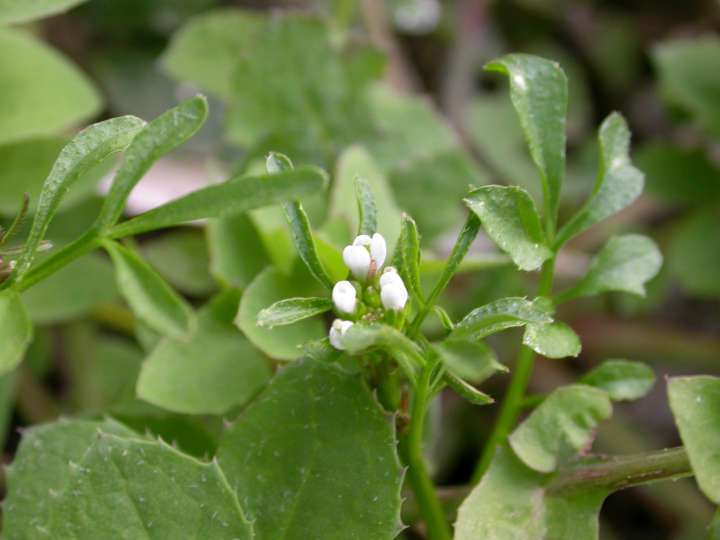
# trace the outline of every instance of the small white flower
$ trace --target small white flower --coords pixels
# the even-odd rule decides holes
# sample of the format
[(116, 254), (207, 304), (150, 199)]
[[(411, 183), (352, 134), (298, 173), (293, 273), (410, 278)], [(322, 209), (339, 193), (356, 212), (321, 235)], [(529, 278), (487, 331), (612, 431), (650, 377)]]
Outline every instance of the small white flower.
[(381, 288), (391, 283), (399, 282), (403, 283), (402, 279), (394, 266), (388, 266), (384, 271), (380, 278), (379, 283)]
[(371, 239), (370, 248), (371, 259), (375, 262), (375, 272), (379, 272), (385, 262), (387, 254), (387, 245), (383, 236), (376, 232)]
[(386, 242), (382, 235), (375, 233), (372, 237), (363, 234), (356, 237), (351, 246), (347, 246), (343, 251), (343, 257), (346, 264), (357, 279), (364, 281), (368, 278), (376, 274), (382, 267), (385, 261), (387, 254), (387, 247)]
[(354, 323), (353, 322), (339, 319), (335, 319), (330, 329), (329, 334), (329, 339), (332, 346), (338, 350), (344, 350), (344, 347), (342, 343), (342, 338), (350, 327), (352, 327)]
[(406, 305), (408, 298), (408, 292), (401, 278), (398, 275), (398, 278), (392, 280), (381, 287), (381, 299), (383, 306), (387, 309), (395, 311), (401, 311)]
[(371, 259), (369, 251), (364, 246), (358, 246), (352, 245), (350, 246), (346, 246), (343, 251), (343, 259), (346, 265), (356, 279), (363, 281), (367, 279), (371, 263)]
[(357, 304), (357, 292), (354, 286), (348, 281), (340, 281), (335, 284), (332, 293), (332, 300), (337, 310), (342, 313), (354, 314)]

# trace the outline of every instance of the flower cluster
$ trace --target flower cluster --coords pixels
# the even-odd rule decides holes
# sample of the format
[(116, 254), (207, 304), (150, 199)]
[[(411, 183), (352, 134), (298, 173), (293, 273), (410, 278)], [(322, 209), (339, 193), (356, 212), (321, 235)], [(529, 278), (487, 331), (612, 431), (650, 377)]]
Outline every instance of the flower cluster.
[(384, 319), (393, 323), (402, 320), (402, 315), (408, 300), (408, 292), (402, 279), (394, 267), (388, 266), (381, 272), (387, 256), (387, 245), (383, 236), (376, 233), (371, 236), (362, 234), (356, 237), (352, 244), (345, 247), (343, 251), (343, 259), (351, 274), (353, 281), (344, 280), (336, 283), (332, 292), (332, 299), (339, 318), (334, 321), (329, 332), (329, 339), (332, 346), (339, 350), (343, 350), (342, 338), (349, 328), (358, 320), (373, 322)]

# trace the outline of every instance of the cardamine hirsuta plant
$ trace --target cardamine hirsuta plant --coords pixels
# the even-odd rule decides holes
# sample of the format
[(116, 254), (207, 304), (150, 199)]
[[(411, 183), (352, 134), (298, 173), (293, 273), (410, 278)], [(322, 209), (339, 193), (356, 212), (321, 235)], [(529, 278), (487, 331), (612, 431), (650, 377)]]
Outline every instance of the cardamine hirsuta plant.
[[(553, 278), (557, 256), (569, 240), (631, 204), (643, 190), (643, 176), (629, 158), (630, 133), (621, 115), (612, 113), (600, 126), (597, 180), (583, 205), (568, 219), (558, 219), (565, 167), (567, 80), (557, 62), (515, 53), (492, 61), (486, 68), (504, 74), (542, 187), (540, 205), (520, 186), (488, 185), (470, 189), (464, 198), (467, 219), (434, 284), (421, 280), (420, 232), (410, 215), (402, 215), (397, 238), (379, 232), (382, 211), (370, 180), (358, 176), (354, 184), (359, 226), (350, 239), (314, 231), (300, 200), (324, 192), (329, 176), (316, 166), (293, 165), (288, 155), (269, 153), (264, 174), (234, 176), (132, 218), (121, 220), (128, 194), (156, 160), (184, 143), (202, 126), (208, 111), (204, 97), (192, 97), (148, 123), (130, 115), (88, 126), (62, 150), (41, 192), (29, 234), (18, 251), (1, 247), (16, 227), (0, 236), (0, 369), (10, 372), (22, 360), (34, 331), (21, 295), (82, 255), (104, 249), (114, 264), (119, 289), (137, 319), (137, 334), (150, 351), (136, 383), (137, 403), (156, 411), (229, 418), (216, 428), (217, 442), (212, 455), (197, 455), (114, 418), (66, 418), (25, 430), (14, 462), (6, 467), (7, 495), (3, 505), (3, 536), (8, 539), (69, 539), (142, 538), (383, 540), (397, 537), (464, 540), (515, 539), (585, 540), (598, 538), (598, 518), (603, 501), (611, 492), (632, 486), (694, 475), (702, 491), (715, 503), (720, 503), (720, 380), (707, 376), (676, 377), (666, 383), (683, 446), (637, 455), (593, 455), (592, 440), (616, 402), (641, 398), (654, 383), (652, 370), (637, 362), (611, 358), (572, 383), (542, 395), (527, 395), (534, 362), (578, 356), (582, 345), (577, 335), (556, 316), (560, 305), (578, 298), (613, 292), (644, 294), (644, 286), (661, 268), (661, 256), (653, 241), (636, 233), (609, 238), (574, 284), (558, 291)], [(260, 273), (244, 291), (227, 284), (205, 305), (198, 308), (177, 293), (124, 239), (201, 219), (210, 219), (209, 233), (218, 234), (213, 221), (281, 204), (301, 264), (284, 274), (271, 269)], [(480, 408), (497, 402), (498, 414), (471, 479), (449, 500), (441, 500), (424, 456), (427, 420), (433, 401), (447, 388)], [(496, 299), (455, 320), (437, 303), (482, 230), (521, 272), (538, 272), (537, 290), (527, 296)], [(86, 169), (121, 151), (125, 155), (94, 225), (78, 238), (39, 257), (49, 225), (62, 198)], [(499, 363), (485, 339), (513, 328), (522, 330), (522, 346), (515, 362)], [(478, 388), (489, 376), (510, 371), (507, 393), (493, 398)], [(302, 344), (302, 357), (284, 364), (287, 353)], [(231, 246), (250, 257), (252, 246)], [(426, 332), (431, 317), (439, 331)], [(292, 347), (283, 341), (292, 329)]]

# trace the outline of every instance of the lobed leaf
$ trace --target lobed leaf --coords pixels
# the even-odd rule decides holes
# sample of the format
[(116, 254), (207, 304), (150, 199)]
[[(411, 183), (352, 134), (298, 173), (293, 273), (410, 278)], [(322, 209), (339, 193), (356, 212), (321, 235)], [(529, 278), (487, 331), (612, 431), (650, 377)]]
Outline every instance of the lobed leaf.
[(644, 174), (632, 165), (629, 155), (630, 133), (624, 118), (618, 113), (612, 113), (601, 125), (599, 134), (600, 154), (600, 165), (597, 180), (592, 193), (582, 208), (560, 230), (553, 244), (556, 250), (573, 237), (595, 224), (627, 207), (641, 194), (644, 184)]
[(87, 0), (35, 0), (31, 1), (25, 0), (0, 0), (0, 25), (23, 23), (37, 19), (55, 15), (62, 13)]
[(616, 401), (633, 400), (638, 399), (646, 395), (654, 385), (655, 377), (652, 369), (643, 363), (624, 360), (607, 360), (583, 376), (579, 381), (580, 383), (599, 388), (607, 392), (612, 400)]
[(484, 186), (470, 193), (463, 201), (480, 218), (484, 229), (493, 241), (512, 258), (513, 262), (522, 270), (529, 271), (539, 269), (545, 261), (553, 255), (546, 243), (545, 235), (534, 203), (526, 191), (518, 187), (492, 186)]
[(49, 225), (57, 210), (63, 197), (82, 174), (111, 155), (125, 149), (145, 124), (142, 120), (132, 116), (125, 116), (104, 121), (90, 126), (79, 133), (63, 148), (45, 182), (36, 207), (34, 220), (22, 254), (19, 258), (14, 278), (19, 281), (31, 266), (38, 248), (46, 233)]
[(174, 336), (182, 336), (189, 333), (195, 323), (195, 315), (190, 305), (172, 289), (170, 285), (152, 268), (135, 253), (118, 243), (111, 241), (104, 241), (103, 245), (110, 255), (115, 267), (117, 283), (119, 289), (135, 314), (153, 329), (165, 335)]
[(466, 315), (455, 327), (448, 338), (450, 340), (477, 340), (509, 328), (523, 326), (530, 323), (552, 323), (552, 306), (546, 298), (537, 298), (532, 301), (522, 297), (509, 297), (500, 299), (475, 309)]
[(0, 374), (13, 370), (21, 361), (33, 335), (32, 323), (18, 293), (12, 290), (0, 291)]
[(532, 323), (527, 325), (523, 337), (523, 344), (529, 347), (539, 354), (547, 358), (556, 359), (570, 357), (577, 357), (581, 351), (581, 343), (579, 338), (575, 332), (566, 324), (561, 322), (553, 322), (551, 323)]
[(655, 243), (647, 237), (640, 235), (630, 234), (611, 238), (603, 248), (593, 259), (589, 269), (585, 276), (571, 288), (559, 294), (556, 300), (558, 303), (576, 297), (593, 295), (613, 291), (624, 292), (644, 296), (645, 292), (645, 283), (654, 277), (660, 269), (662, 262), (662, 257)]
[(271, 373), (267, 361), (233, 325), (240, 294), (236, 291), (230, 290), (217, 296), (199, 311), (196, 328), (186, 336), (164, 338), (152, 351), (143, 364), (137, 383), (137, 394), (141, 399), (168, 410), (189, 414), (223, 414), (233, 407), (245, 404), (261, 390), (270, 378)]
[(510, 539), (535, 540), (597, 540), (600, 509), (608, 491), (599, 489), (568, 492), (555, 492), (548, 488), (552, 476), (538, 473), (527, 467), (508, 448), (501, 448), (496, 455), (488, 471), (459, 508), (455, 529), (455, 540), (505, 540)]
[(113, 238), (134, 235), (193, 221), (199, 219), (224, 217), (298, 198), (320, 191), (327, 185), (327, 174), (319, 168), (301, 166), (292, 171), (275, 175), (233, 178), (223, 183), (206, 187), (114, 226), (108, 234)]
[(164, 112), (145, 126), (133, 139), (125, 154), (125, 158), (114, 177), (113, 182), (100, 213), (96, 225), (99, 229), (106, 230), (112, 227), (121, 216), (130, 192), (150, 168), (159, 158), (180, 146), (195, 134), (204, 123), (208, 112), (207, 100), (202, 96), (195, 96)]
[(703, 493), (715, 503), (720, 505), (720, 432), (717, 428), (720, 414), (720, 378), (709, 376), (689, 376), (687, 377), (673, 377), (668, 380), (668, 392), (670, 404), (683, 444), (687, 451), (692, 468), (699, 486)]
[(564, 176), (566, 135), (565, 131), (567, 103), (567, 78), (558, 63), (534, 56), (522, 54), (511, 54), (492, 61), (485, 66), (486, 70), (504, 73), (509, 77), (511, 99), (520, 120), (530, 151), (531, 156), (540, 174), (546, 206), (545, 213), (554, 221), (557, 215), (561, 188)]
[(573, 457), (580, 451), (587, 448), (592, 442), (598, 423), (610, 417), (612, 413), (612, 406), (607, 392), (585, 385), (577, 384), (559, 388), (550, 394), (513, 432), (509, 438), (510, 445), (517, 456), (527, 465), (537, 471), (548, 473), (555, 470), (559, 463)]
[[(95, 115), (100, 111), (102, 103), (101, 97), (86, 76), (63, 56), (28, 32), (0, 27), (0, 50), (4, 51), (0, 58), (0, 86), (3, 98), (0, 104), (0, 144), (62, 132)], [(21, 5), (28, 6), (37, 2), (24, 1)]]
[(291, 324), (324, 313), (333, 309), (333, 303), (331, 299), (320, 297), (315, 297), (311, 298), (291, 298), (282, 300), (273, 304), (269, 307), (262, 310), (258, 315), (257, 324), (262, 327), (272, 328), (276, 326), (281, 326)]
[[(310, 538), (332, 538), (389, 540), (395, 537), (400, 527), (400, 494), (402, 474), (396, 451), (395, 429), (359, 376), (346, 373), (337, 365), (306, 359), (290, 365), (278, 374), (262, 396), (247, 409), (225, 435), (218, 451), (219, 462), (254, 523), (257, 540), (281, 538), (303, 540)], [(267, 430), (267, 425), (283, 428)]]

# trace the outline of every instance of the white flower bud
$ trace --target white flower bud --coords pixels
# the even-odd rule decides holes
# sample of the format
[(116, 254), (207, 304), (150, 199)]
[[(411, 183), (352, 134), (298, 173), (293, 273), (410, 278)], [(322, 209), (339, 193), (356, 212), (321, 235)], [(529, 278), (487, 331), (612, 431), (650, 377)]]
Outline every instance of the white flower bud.
[(394, 280), (381, 287), (381, 301), (386, 310), (401, 311), (406, 305), (408, 298), (408, 292), (404, 284), (401, 279)]
[(363, 281), (367, 279), (371, 261), (370, 254), (365, 247), (352, 245), (353, 246), (346, 246), (343, 251), (343, 259), (346, 265), (356, 279)]
[(381, 288), (391, 283), (399, 282), (402, 284), (403, 282), (395, 267), (389, 265), (384, 271), (380, 278), (379, 283)]
[(339, 319), (335, 319), (330, 329), (329, 334), (329, 340), (332, 346), (338, 350), (344, 350), (344, 347), (342, 343), (342, 338), (349, 328), (353, 326), (354, 322)]
[(354, 313), (357, 305), (357, 292), (354, 286), (348, 281), (340, 281), (335, 284), (332, 293), (332, 299), (336, 309), (340, 312), (349, 314)]
[(387, 254), (387, 245), (383, 236), (376, 232), (372, 237), (370, 247), (370, 252), (372, 260), (375, 262), (375, 271), (377, 272), (381, 269), (385, 262)]
[(352, 245), (357, 246), (363, 246), (369, 249), (371, 245), (372, 241), (371, 237), (367, 235), (363, 234), (358, 236), (354, 239), (354, 240)]

